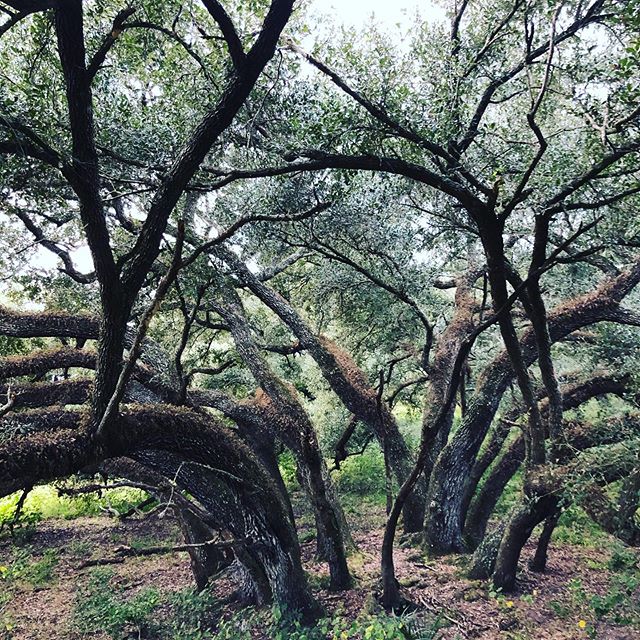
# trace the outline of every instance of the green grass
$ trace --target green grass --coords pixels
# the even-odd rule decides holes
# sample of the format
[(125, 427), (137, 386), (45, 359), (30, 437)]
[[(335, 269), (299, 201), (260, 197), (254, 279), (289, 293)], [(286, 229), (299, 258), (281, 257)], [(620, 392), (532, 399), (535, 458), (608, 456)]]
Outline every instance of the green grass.
[(57, 551), (53, 549), (47, 549), (40, 559), (34, 558), (31, 548), (16, 548), (11, 561), (5, 565), (0, 565), (0, 584), (4, 586), (3, 591), (7, 592), (15, 588), (41, 588), (52, 582), (54, 578), (55, 569), (59, 560)]
[(200, 593), (188, 588), (172, 594), (163, 594), (155, 589), (147, 588), (128, 596), (124, 584), (113, 580), (115, 574), (110, 568), (97, 568), (92, 572), (89, 582), (78, 591), (71, 626), (73, 632), (81, 637), (89, 637), (102, 631), (115, 640), (123, 637), (150, 638), (158, 640), (251, 640), (259, 630), (273, 640), (324, 640), (328, 638), (339, 640), (432, 640), (441, 626), (439, 618), (402, 617), (371, 614), (361, 615), (355, 620), (349, 620), (340, 613), (321, 619), (311, 626), (305, 626), (296, 618), (279, 608), (261, 609), (247, 608), (223, 620), (221, 603), (207, 590)]
[(611, 538), (588, 516), (584, 510), (577, 506), (573, 505), (564, 511), (553, 534), (553, 541), (556, 543), (565, 543), (594, 548), (599, 548)]
[[(146, 494), (138, 489), (128, 488), (118, 488), (106, 491), (100, 496), (94, 493), (76, 496), (59, 496), (56, 488), (50, 485), (43, 485), (35, 488), (30, 492), (25, 501), (14, 531), (24, 535), (33, 530), (38, 521), (52, 519), (65, 519), (69, 520), (85, 516), (94, 516), (102, 514), (108, 509), (122, 513), (139, 504), (146, 498)], [(0, 526), (4, 524), (5, 531), (13, 523), (16, 507), (21, 493), (17, 493), (0, 499)]]
[(597, 624), (602, 621), (640, 629), (640, 602), (637, 596), (640, 586), (640, 557), (637, 552), (626, 547), (620, 543), (615, 543), (612, 552), (604, 568), (609, 569), (612, 573), (609, 585), (604, 593), (595, 593), (579, 578), (573, 578), (568, 582), (566, 595), (558, 600), (553, 600), (549, 604), (555, 615), (564, 619), (573, 619), (577, 622), (583, 621), (585, 634), (593, 638), (597, 638)]
[(112, 583), (113, 572), (109, 569), (99, 568), (93, 572), (87, 585), (79, 590), (76, 600), (72, 622), (74, 630), (85, 635), (89, 635), (104, 631), (113, 639), (122, 638), (125, 632), (133, 632), (142, 638), (154, 632), (156, 624), (152, 615), (160, 603), (161, 597), (157, 589), (144, 589), (131, 598), (125, 598), (123, 586)]

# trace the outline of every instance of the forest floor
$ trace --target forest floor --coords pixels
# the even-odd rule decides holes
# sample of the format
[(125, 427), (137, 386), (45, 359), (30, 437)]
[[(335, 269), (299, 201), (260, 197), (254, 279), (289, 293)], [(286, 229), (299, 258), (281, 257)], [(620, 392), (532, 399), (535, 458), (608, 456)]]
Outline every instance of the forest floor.
[[(111, 558), (119, 545), (144, 546), (179, 542), (180, 536), (174, 521), (152, 517), (123, 520), (99, 516), (64, 520), (46, 520), (39, 523), (29, 540), (18, 546), (7, 540), (0, 541), (0, 639), (5, 640), (107, 640), (111, 638), (211, 638), (215, 635), (182, 633), (177, 630), (171, 635), (155, 635), (147, 621), (173, 615), (171, 607), (182, 606), (192, 584), (188, 556), (184, 553), (127, 558), (124, 562), (103, 567), (80, 568), (88, 559)], [(640, 638), (637, 614), (640, 607), (637, 553), (607, 540), (597, 548), (563, 542), (552, 545), (547, 573), (536, 574), (524, 569), (519, 577), (517, 592), (506, 597), (492, 592), (486, 583), (470, 581), (463, 577), (464, 557), (458, 555), (429, 560), (416, 548), (397, 548), (396, 555), (397, 575), (407, 594), (420, 607), (411, 624), (422, 629), (416, 636), (452, 640), (457, 638), (530, 640), (598, 638), (604, 640), (631, 640)], [(357, 587), (343, 593), (328, 592), (325, 566), (315, 561), (312, 532), (301, 525), (305, 563), (312, 586), (328, 613), (350, 619), (375, 612), (379, 555), (384, 514), (379, 506), (351, 508), (357, 549), (350, 561)], [(222, 577), (217, 581), (213, 595), (219, 603), (234, 589), (228, 578)], [(216, 610), (224, 618), (242, 619), (243, 610), (229, 602)], [(250, 638), (272, 640), (264, 626), (250, 629)], [(525, 558), (531, 555), (533, 548), (526, 548)]]

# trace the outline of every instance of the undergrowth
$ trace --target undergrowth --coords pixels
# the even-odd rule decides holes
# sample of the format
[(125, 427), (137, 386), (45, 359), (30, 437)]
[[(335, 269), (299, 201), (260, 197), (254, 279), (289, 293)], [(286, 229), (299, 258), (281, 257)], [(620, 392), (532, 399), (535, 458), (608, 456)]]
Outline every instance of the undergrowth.
[(125, 586), (115, 580), (113, 570), (99, 567), (93, 571), (87, 584), (78, 591), (70, 630), (84, 638), (103, 631), (114, 640), (126, 637), (161, 640), (251, 640), (258, 631), (273, 640), (432, 640), (440, 626), (440, 619), (420, 619), (409, 616), (364, 615), (354, 620), (345, 618), (341, 613), (320, 619), (312, 626), (304, 626), (298, 618), (277, 607), (266, 609), (244, 609), (230, 616), (223, 617), (221, 602), (209, 591), (198, 592), (190, 588), (168, 594), (149, 587), (128, 595)]

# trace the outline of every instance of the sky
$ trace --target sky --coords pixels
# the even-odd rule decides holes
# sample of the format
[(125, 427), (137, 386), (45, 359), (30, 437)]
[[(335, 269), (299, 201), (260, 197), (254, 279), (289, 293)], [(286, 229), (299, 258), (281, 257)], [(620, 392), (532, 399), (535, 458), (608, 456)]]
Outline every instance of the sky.
[(405, 27), (409, 24), (416, 9), (420, 9), (422, 14), (427, 18), (439, 19), (445, 15), (443, 8), (436, 6), (428, 0), (313, 0), (312, 5), (314, 9), (322, 13), (331, 13), (338, 20), (348, 26), (361, 26), (368, 21), (373, 13), (378, 21), (391, 26), (399, 23)]

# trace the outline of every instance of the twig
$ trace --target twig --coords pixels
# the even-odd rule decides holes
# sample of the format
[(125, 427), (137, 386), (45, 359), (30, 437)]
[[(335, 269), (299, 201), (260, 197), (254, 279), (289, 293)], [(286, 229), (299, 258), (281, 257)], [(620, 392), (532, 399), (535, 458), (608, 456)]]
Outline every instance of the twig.
[(15, 404), (16, 397), (15, 393), (11, 389), (10, 384), (7, 389), (7, 401), (0, 409), (0, 419), (2, 418), (10, 412)]
[(179, 545), (162, 545), (154, 546), (138, 549), (128, 546), (120, 546), (113, 551), (118, 555), (113, 558), (105, 558), (93, 559), (82, 562), (78, 567), (79, 570), (88, 567), (123, 563), (126, 557), (141, 557), (153, 555), (174, 553), (179, 552), (187, 552), (192, 549), (202, 548), (215, 549), (232, 549), (236, 547), (245, 546), (252, 544), (252, 539), (247, 537), (237, 540), (219, 542), (218, 538), (199, 543), (187, 543)]

